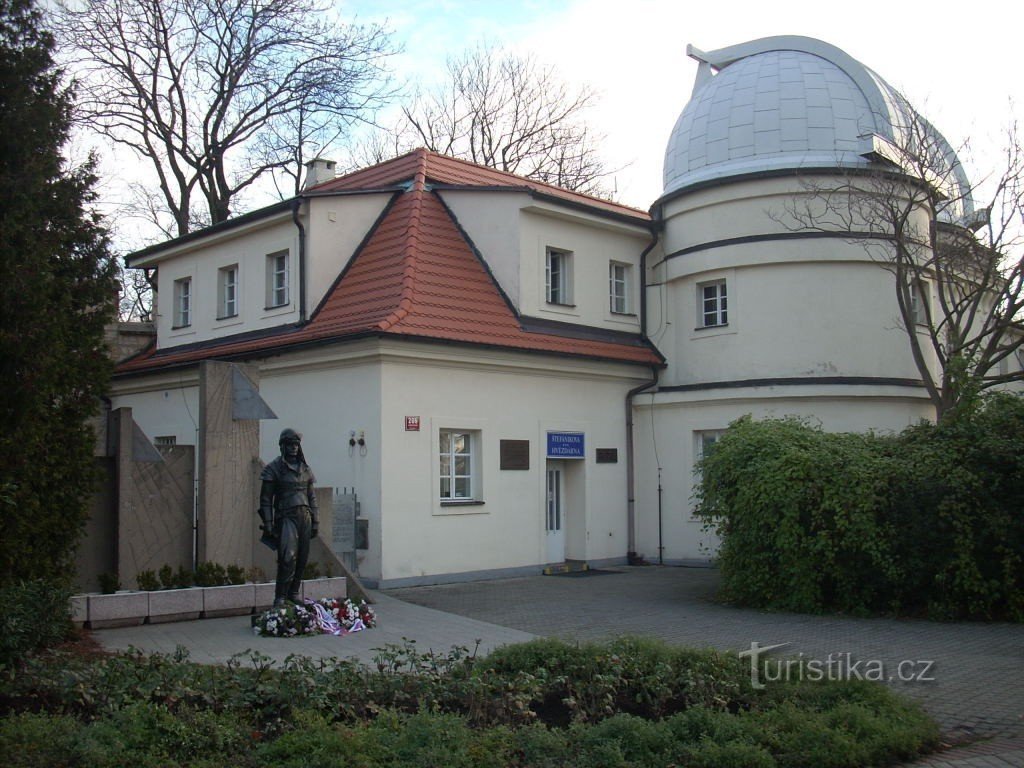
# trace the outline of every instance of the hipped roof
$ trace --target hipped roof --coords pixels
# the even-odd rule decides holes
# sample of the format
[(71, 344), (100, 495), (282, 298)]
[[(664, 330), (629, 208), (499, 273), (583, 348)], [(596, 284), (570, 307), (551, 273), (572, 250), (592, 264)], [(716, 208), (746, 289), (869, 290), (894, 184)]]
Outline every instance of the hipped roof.
[(428, 185), (437, 183), (455, 186), (521, 188), (643, 222), (646, 213), (419, 149), (385, 163), (316, 186), (306, 192), (313, 195), (342, 191), (378, 189), (402, 185), (366, 239), (307, 322), (157, 351), (154, 347), (118, 365), (117, 374), (129, 374), (212, 359), (261, 357), (308, 345), (377, 336), (477, 345), (659, 366), (664, 359), (638, 335), (590, 332), (585, 326), (540, 332), (525, 329), (512, 306), (436, 191)]

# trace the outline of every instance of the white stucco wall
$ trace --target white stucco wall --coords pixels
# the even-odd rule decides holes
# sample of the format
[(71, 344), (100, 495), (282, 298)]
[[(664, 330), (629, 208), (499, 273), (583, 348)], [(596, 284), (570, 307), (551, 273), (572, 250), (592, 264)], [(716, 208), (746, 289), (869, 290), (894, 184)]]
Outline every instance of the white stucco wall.
[(519, 308), (521, 300), (520, 267), (519, 263), (521, 234), (519, 224), (519, 210), (530, 202), (530, 196), (521, 192), (489, 192), (447, 190), (439, 193), (482, 256), (504, 292), (515, 307)]
[[(624, 396), (646, 375), (642, 369), (506, 355), (498, 353), (439, 357), (425, 349), (408, 349), (385, 363), (382, 381), (383, 488), (382, 493), (384, 551), (382, 569), (384, 582), (413, 582), (433, 574), (450, 574), (518, 568), (546, 564), (544, 523), (547, 431), (585, 432), (586, 456), (570, 474), (568, 493), (586, 497), (582, 510), (570, 505), (567, 520), (566, 556), (595, 560), (625, 557), (627, 548)], [(446, 507), (439, 501), (438, 434), (440, 429), (472, 430), (480, 439), (478, 458), (483, 505)], [(530, 470), (500, 470), (499, 446), (502, 439), (530, 441)], [(618, 448), (618, 464), (595, 464), (595, 448)], [(405, 416), (419, 416), (420, 431), (405, 431)]]
[(311, 198), (304, 209), (304, 224), (307, 234), (307, 314), (311, 315), (323, 299), (379, 217), (392, 195), (387, 194), (370, 194), (366, 195), (342, 195)]
[[(551, 205), (534, 204), (523, 211), (520, 219), (521, 235), (520, 261), (522, 294), (520, 309), (523, 314), (556, 321), (581, 324), (634, 333), (639, 331), (639, 266), (641, 253), (651, 242), (651, 235), (644, 227), (622, 224), (592, 216), (574, 216)], [(568, 307), (546, 302), (545, 276), (546, 254), (549, 247), (571, 253), (572, 303)], [(611, 313), (609, 301), (609, 266), (613, 261), (630, 266), (628, 314)]]
[(133, 408), (133, 419), (152, 443), (159, 437), (174, 437), (178, 445), (198, 446), (199, 404), (199, 386), (198, 369), (144, 377), (134, 377), (115, 381), (110, 397), (112, 409), (127, 407)]
[[(798, 181), (789, 179), (732, 183), (688, 195), (665, 205), (664, 259), (653, 264), (650, 274), (648, 333), (669, 359), (669, 368), (660, 380), (666, 385), (787, 377), (826, 376), (920, 378), (896, 301), (895, 278), (880, 262), (884, 242), (822, 235), (799, 227), (792, 215), (793, 200), (808, 193)], [(728, 290), (728, 325), (709, 328), (700, 327), (699, 286), (724, 279)]]
[[(276, 218), (272, 225), (253, 230), (247, 229), (216, 238), (201, 248), (189, 249), (159, 262), (158, 270), (159, 300), (155, 319), (158, 349), (205, 341), (226, 335), (270, 327), (298, 320), (299, 310), (297, 250), (297, 230), (289, 216)], [(267, 255), (284, 250), (289, 251), (289, 304), (267, 310)], [(238, 312), (236, 316), (219, 320), (218, 270), (232, 265), (238, 265)], [(176, 329), (175, 281), (191, 276), (191, 322), (189, 326)]]
[[(188, 344), (298, 321), (300, 317), (300, 291), (299, 234), (289, 211), (255, 223), (224, 231), (168, 251), (157, 259), (160, 302), (155, 317), (159, 348)], [(304, 205), (301, 219), (306, 229), (306, 315), (311, 315), (376, 221), (390, 197), (384, 193), (313, 198)], [(267, 255), (285, 250), (289, 253), (289, 302), (281, 307), (267, 308)], [(235, 316), (218, 319), (221, 307), (218, 270), (233, 265), (238, 267), (237, 312)], [(186, 277), (192, 278), (191, 322), (187, 327), (175, 328), (176, 318), (175, 282)]]
[[(592, 325), (618, 331), (635, 332), (639, 331), (639, 262), (642, 251), (650, 244), (651, 236), (646, 227), (617, 221), (544, 201), (538, 201), (526, 194), (513, 192), (443, 191), (442, 196), (482, 255), (504, 291), (522, 314), (556, 321)], [(547, 304), (545, 294), (545, 256), (548, 247), (572, 252), (572, 306)], [(628, 314), (611, 313), (609, 302), (609, 264), (614, 261), (632, 267)]]

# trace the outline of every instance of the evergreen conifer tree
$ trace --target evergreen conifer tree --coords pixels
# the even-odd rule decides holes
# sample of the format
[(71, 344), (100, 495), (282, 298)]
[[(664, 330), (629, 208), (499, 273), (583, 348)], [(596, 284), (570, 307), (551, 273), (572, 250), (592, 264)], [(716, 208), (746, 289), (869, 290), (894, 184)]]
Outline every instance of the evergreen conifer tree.
[(97, 216), (89, 210), (94, 180), (91, 162), (72, 168), (63, 155), (71, 121), (72, 97), (52, 59), (53, 40), (32, 0), (0, 0), (0, 367), (3, 390), (0, 404), (0, 584), (38, 578), (70, 582), (75, 547), (82, 534), (95, 484), (94, 434), (89, 421), (109, 380), (110, 364), (103, 347), (103, 327), (113, 316), (116, 288), (106, 232)]

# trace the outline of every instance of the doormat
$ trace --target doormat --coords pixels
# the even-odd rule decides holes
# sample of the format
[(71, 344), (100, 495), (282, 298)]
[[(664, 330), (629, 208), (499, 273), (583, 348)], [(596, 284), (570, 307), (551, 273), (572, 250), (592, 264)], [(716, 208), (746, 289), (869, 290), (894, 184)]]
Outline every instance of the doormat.
[(595, 576), (611, 575), (624, 573), (622, 571), (595, 569), (588, 569), (588, 570), (566, 571), (568, 572), (554, 573), (550, 574), (551, 576), (577, 578)]

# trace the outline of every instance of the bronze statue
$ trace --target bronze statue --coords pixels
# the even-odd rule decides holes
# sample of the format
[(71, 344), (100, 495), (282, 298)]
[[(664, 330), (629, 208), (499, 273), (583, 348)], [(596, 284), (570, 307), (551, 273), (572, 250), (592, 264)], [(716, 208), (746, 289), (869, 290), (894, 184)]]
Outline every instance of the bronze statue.
[(262, 542), (277, 550), (277, 572), (274, 607), (283, 607), (286, 600), (297, 602), (303, 574), (308, 558), (311, 539), (318, 535), (319, 516), (314, 486), (315, 478), (305, 459), (301, 446), (301, 436), (292, 429), (283, 429), (279, 439), (280, 455), (262, 470), (259, 514), (262, 520)]

